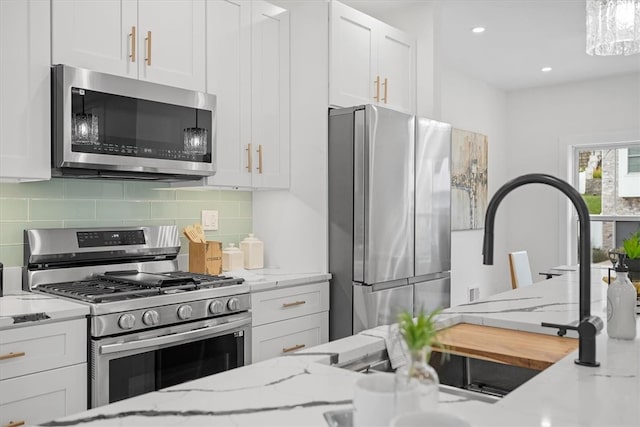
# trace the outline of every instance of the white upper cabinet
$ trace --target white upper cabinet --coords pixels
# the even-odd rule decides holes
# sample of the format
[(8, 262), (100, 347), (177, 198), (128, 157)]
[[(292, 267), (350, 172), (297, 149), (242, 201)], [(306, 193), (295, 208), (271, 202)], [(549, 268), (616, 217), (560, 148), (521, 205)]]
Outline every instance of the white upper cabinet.
[(138, 74), (137, 39), (137, 0), (52, 0), (52, 64), (64, 64), (106, 73), (137, 78)]
[(140, 31), (138, 38), (139, 51), (141, 55), (139, 65), (139, 78), (143, 80), (196, 90), (205, 91), (205, 59), (205, 1), (167, 0), (138, 0), (138, 23)]
[(412, 113), (416, 113), (416, 43), (414, 39), (405, 33), (382, 23), (378, 36), (378, 71), (381, 81), (379, 104), (397, 110)]
[(415, 38), (376, 19), (334, 0), (331, 4), (330, 35), (330, 105), (344, 107), (365, 104), (375, 104), (409, 113), (416, 113), (416, 43)]
[(265, 2), (257, 1), (252, 3), (252, 145), (257, 155), (257, 162), (254, 166), (253, 186), (261, 188), (289, 188), (289, 130), (290, 86), (289, 65), (290, 61), (289, 42), (289, 12)]
[(217, 174), (207, 179), (208, 185), (250, 188), (289, 188), (289, 15), (286, 10), (262, 1), (208, 0), (207, 5), (207, 92), (217, 95)]
[(205, 0), (52, 0), (52, 63), (64, 64), (117, 75), (135, 78), (172, 86), (201, 91), (205, 91)]
[(252, 182), (252, 174), (249, 170), (249, 159), (252, 154), (251, 140), (251, 3), (243, 0), (209, 0), (207, 4), (207, 23), (209, 27), (207, 34), (207, 91), (217, 96), (217, 135), (216, 149), (217, 171), (215, 176), (209, 178), (209, 183), (214, 185), (250, 187)]
[(46, 180), (50, 178), (50, 131), (50, 7), (49, 2), (37, 0), (0, 0), (0, 181), (11, 181)]

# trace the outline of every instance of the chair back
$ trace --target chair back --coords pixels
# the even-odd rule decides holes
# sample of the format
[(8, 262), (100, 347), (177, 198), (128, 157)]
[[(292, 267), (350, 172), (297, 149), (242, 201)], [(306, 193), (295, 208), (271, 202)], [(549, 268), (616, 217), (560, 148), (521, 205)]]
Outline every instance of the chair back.
[(509, 263), (511, 276), (512, 286), (513, 289), (520, 287), (529, 285), (533, 283), (531, 271), (527, 251), (517, 251), (509, 253)]

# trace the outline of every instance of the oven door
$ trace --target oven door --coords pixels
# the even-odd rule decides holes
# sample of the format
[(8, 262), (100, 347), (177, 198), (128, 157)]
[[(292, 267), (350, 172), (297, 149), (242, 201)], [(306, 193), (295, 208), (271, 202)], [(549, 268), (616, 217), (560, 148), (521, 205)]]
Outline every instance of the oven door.
[(97, 339), (92, 339), (90, 353), (91, 360), (90, 385), (91, 394), (90, 399), (91, 407), (99, 406), (228, 370), (250, 363), (251, 353), (251, 312), (236, 314), (131, 334)]

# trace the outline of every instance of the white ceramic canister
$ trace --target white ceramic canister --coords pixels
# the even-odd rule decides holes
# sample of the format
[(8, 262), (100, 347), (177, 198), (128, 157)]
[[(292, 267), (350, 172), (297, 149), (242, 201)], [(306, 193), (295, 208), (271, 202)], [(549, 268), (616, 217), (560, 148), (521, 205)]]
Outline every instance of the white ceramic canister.
[(240, 242), (240, 248), (244, 253), (244, 268), (249, 269), (259, 269), (264, 267), (264, 247), (262, 242), (251, 233), (248, 236)]
[(232, 271), (242, 269), (244, 266), (244, 252), (240, 249), (236, 247), (234, 243), (229, 243), (227, 247), (223, 249), (222, 254), (222, 271)]

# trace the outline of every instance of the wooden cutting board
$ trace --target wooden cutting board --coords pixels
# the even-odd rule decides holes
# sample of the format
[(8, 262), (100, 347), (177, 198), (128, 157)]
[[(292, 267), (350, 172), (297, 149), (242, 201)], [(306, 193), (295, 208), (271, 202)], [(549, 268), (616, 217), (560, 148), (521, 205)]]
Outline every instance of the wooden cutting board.
[(539, 370), (543, 370), (550, 366), (578, 348), (578, 339), (541, 334), (472, 324), (461, 323), (440, 331), (438, 335), (439, 341), (444, 345), (444, 349), (440, 347), (434, 347), (434, 350), (521, 367)]

